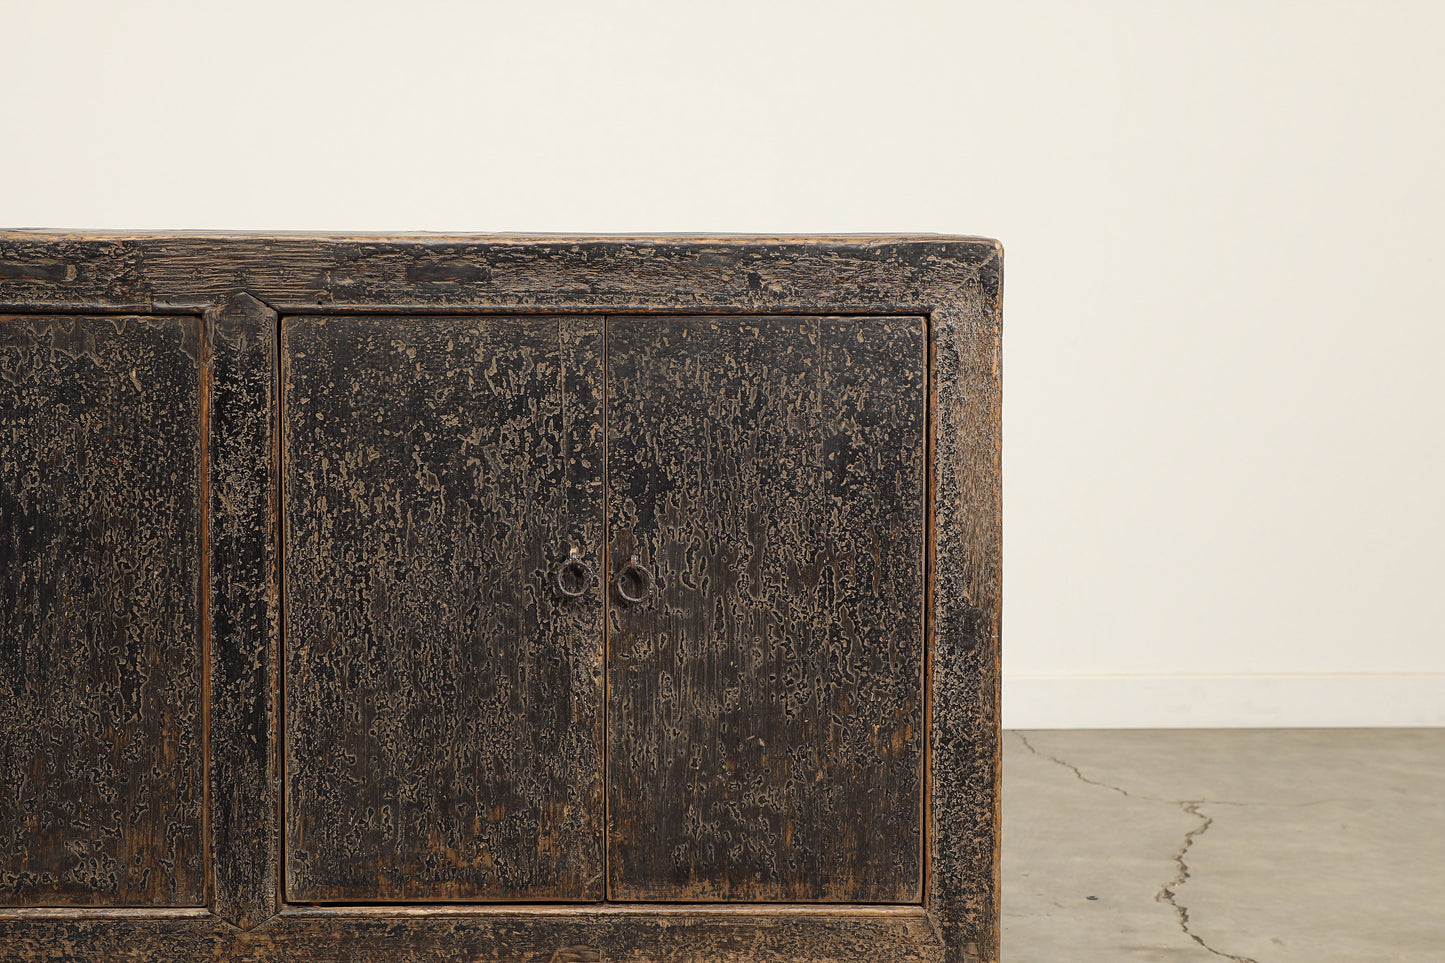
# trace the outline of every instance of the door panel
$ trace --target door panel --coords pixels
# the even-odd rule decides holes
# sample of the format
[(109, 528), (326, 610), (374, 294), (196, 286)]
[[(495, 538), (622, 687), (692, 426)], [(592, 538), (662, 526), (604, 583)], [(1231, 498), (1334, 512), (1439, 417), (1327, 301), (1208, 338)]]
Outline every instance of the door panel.
[(286, 318), (283, 323), (283, 471), (285, 494), (287, 890), (295, 901), (582, 900), (602, 894), (602, 597), (595, 584), (574, 599), (559, 592), (554, 577), (575, 548), (579, 561), (598, 568), (602, 539), (602, 320), (523, 318), (335, 318)]
[(920, 898), (923, 731), (923, 585), (926, 333), (920, 318), (653, 318), (610, 318), (608, 340), (608, 506), (610, 530), (608, 695), (609, 897), (622, 900), (915, 902)]
[(203, 839), (202, 643), (200, 629), (201, 396), (199, 318), (0, 317), (0, 731), (0, 906), (194, 906), (205, 902)]

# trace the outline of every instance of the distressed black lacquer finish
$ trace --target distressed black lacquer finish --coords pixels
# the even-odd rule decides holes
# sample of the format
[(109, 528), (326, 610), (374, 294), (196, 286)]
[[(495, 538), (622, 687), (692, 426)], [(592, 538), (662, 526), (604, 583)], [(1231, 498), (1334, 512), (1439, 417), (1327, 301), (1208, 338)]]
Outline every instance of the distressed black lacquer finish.
[(920, 898), (923, 713), (923, 567), (926, 341), (922, 318), (630, 318), (609, 321), (608, 500), (613, 560), (640, 558), (657, 582), (638, 602), (610, 607), (609, 705), (610, 893), (613, 899), (916, 902)]
[(601, 320), (597, 318), (321, 318), (286, 318), (283, 325), (287, 636), (287, 892), (296, 901), (587, 899), (601, 896), (601, 594), (594, 590), (573, 599), (556, 590), (555, 572), (574, 554), (596, 566), (601, 547)]
[(0, 704), (0, 905), (199, 905), (204, 901), (203, 830), (202, 639), (200, 614), (201, 370), (200, 319), (184, 317), (0, 317)]
[[(69, 235), (0, 233), (4, 390), (3, 685), (33, 693), (0, 708), (0, 959), (59, 960), (997, 961), (998, 661), (1000, 597), (1000, 248), (992, 241), (950, 237), (652, 238)], [(132, 461), (108, 476), (76, 434), (110, 422), (131, 426)], [(140, 659), (77, 663), (73, 646), (122, 631), (145, 624)], [(27, 891), (14, 868), (58, 879), (126, 851), (133, 870)], [(116, 495), (104, 530), (74, 525), (83, 492)], [(95, 805), (121, 764), (137, 766), (124, 785), (151, 805)], [(460, 458), (466, 418), (497, 463), (481, 471)], [(37, 839), (26, 814), (39, 809), (66, 828)], [(105, 574), (108, 563), (135, 597), (122, 609)], [(123, 581), (157, 557), (161, 582)], [(32, 695), (44, 672), (59, 708)], [(65, 580), (76, 608), (45, 586)], [(326, 393), (281, 396), (313, 381)]]
[(273, 916), (278, 908), (280, 784), (278, 747), (280, 670), (279, 484), (276, 443), (277, 345), (275, 312), (252, 296), (241, 292), (205, 311), (209, 350), (207, 423), (210, 656), (209, 718), (212, 910), (225, 921), (246, 930)]

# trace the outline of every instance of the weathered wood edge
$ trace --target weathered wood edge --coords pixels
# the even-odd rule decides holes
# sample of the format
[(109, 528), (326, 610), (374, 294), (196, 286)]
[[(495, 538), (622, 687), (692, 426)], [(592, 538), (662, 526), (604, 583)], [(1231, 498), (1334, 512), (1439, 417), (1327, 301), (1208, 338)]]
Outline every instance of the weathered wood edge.
[(276, 691), (278, 687), (279, 599), (276, 551), (278, 498), (273, 447), (276, 373), (276, 313), (249, 294), (240, 293), (205, 312), (210, 377), (209, 440), (210, 694), (210, 821), (212, 865), (212, 912), (243, 930), (272, 917), (278, 908), (279, 837)]
[(187, 311), (250, 290), (281, 311), (506, 311), (928, 314), (933, 328), (935, 546), (932, 601), (929, 915), (944, 937), (950, 960), (998, 959), (999, 682), (997, 669), (1001, 612), (1001, 247), (993, 241), (964, 237), (632, 239), (493, 237), (332, 238), (308, 236), (63, 235), (0, 233), (0, 309)]
[(976, 958), (992, 963), (999, 958), (1000, 884), (1001, 755), (999, 658), (1002, 605), (1001, 378), (1001, 273), (996, 270), (941, 291), (933, 316), (933, 485), (931, 700), (929, 913), (937, 920), (953, 960)]
[(293, 960), (357, 963), (418, 963), (443, 958), (492, 963), (644, 963), (735, 963), (770, 959), (801, 963), (839, 963), (864, 959), (881, 963), (943, 963), (945, 956), (936, 934), (923, 916), (860, 916), (694, 913), (684, 910), (670, 914), (616, 913), (483, 914), (457, 913), (410, 914), (377, 912), (282, 914), (252, 931), (235, 930), (213, 917), (71, 919), (36, 916), (18, 927), (14, 919), (0, 919), (0, 942), (5, 958), (52, 963), (102, 960), (168, 963), (206, 959), (253, 963), (288, 963)]
[(686, 244), (720, 243), (787, 245), (800, 247), (839, 244), (853, 245), (902, 242), (935, 242), (956, 241), (995, 246), (997, 242), (985, 236), (932, 232), (859, 232), (828, 234), (765, 234), (686, 232), (572, 234), (561, 232), (468, 232), (422, 231), (333, 232), (296, 230), (250, 230), (228, 231), (196, 230), (144, 230), (0, 228), (0, 237), (37, 238), (56, 240), (131, 240), (157, 238), (197, 240), (279, 239), (336, 242), (400, 241), (436, 242), (494, 246), (543, 243), (572, 244), (596, 242)]
[(442, 307), (459, 310), (666, 311), (915, 313), (932, 302), (961, 270), (984, 283), (999, 264), (997, 244), (971, 239), (753, 241), (747, 238), (692, 241), (585, 239), (570, 240), (340, 239), (284, 237), (226, 238), (147, 236), (100, 239), (0, 233), (0, 306), (15, 305), (26, 311), (86, 305), (98, 310), (186, 311), (218, 304), (238, 291), (249, 291), (282, 313), (355, 309), (424, 313)]

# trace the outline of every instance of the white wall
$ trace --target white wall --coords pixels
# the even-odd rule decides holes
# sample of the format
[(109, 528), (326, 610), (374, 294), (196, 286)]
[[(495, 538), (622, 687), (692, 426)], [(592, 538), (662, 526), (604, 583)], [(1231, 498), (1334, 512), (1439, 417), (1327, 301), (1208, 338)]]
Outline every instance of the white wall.
[(1434, 2), (1015, 2), (443, 3), (121, 4), (94, 2), (7, 4), (0, 36), (7, 76), (0, 90), (0, 225), (59, 228), (807, 232), (940, 231), (994, 235), (1006, 242), (1006, 722), (1018, 726), (1445, 724), (1445, 392), (1436, 381), (1445, 363), (1445, 5)]

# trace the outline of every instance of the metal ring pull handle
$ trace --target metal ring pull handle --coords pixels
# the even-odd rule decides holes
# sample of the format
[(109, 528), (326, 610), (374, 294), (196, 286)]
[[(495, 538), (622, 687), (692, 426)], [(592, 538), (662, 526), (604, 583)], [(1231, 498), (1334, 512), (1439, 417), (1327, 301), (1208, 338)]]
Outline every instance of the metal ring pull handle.
[(575, 598), (583, 596), (596, 580), (595, 571), (575, 552), (555, 570), (554, 577), (557, 589), (564, 597)]
[(636, 604), (644, 601), (651, 591), (654, 581), (651, 573), (634, 554), (618, 573), (615, 582), (616, 592), (622, 600), (630, 604)]

